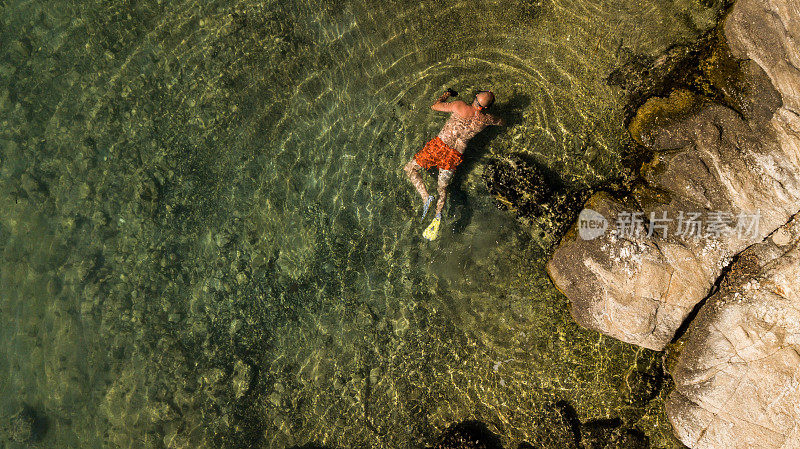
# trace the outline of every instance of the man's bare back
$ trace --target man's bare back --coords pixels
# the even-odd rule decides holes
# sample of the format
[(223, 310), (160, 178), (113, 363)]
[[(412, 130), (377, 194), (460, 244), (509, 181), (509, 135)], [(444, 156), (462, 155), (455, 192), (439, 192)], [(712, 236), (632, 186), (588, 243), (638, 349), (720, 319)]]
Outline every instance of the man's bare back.
[(491, 125), (505, 125), (504, 119), (482, 112), (494, 102), (494, 94), (487, 91), (480, 91), (471, 105), (459, 100), (448, 103), (444, 101), (451, 96), (451, 91), (447, 91), (430, 107), (436, 111), (452, 113), (436, 138), (427, 143), (404, 168), (408, 177), (422, 198), (424, 203), (423, 218), (433, 200), (433, 195), (429, 195), (421, 177), (418, 172), (421, 168), (431, 168), (435, 166), (439, 169), (438, 186), (439, 199), (434, 220), (422, 235), (431, 240), (437, 237), (441, 214), (445, 203), (446, 189), (452, 179), (454, 171), (460, 162), (469, 141), (482, 130)]
[[(488, 114), (481, 112), (475, 110), (465, 103), (461, 102), (471, 110), (465, 113), (473, 114), (470, 116), (462, 116), (460, 111), (454, 111), (449, 118), (438, 135), (445, 144), (461, 153), (465, 151), (468, 142), (476, 135), (488, 126), (493, 125), (499, 125), (502, 120)], [(455, 104), (456, 102), (450, 103)]]

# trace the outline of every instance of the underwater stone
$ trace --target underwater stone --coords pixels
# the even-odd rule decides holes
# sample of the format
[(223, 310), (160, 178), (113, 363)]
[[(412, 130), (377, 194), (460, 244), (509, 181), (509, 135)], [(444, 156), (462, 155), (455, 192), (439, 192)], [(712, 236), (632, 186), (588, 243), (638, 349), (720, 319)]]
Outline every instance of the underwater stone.
[(214, 368), (205, 372), (202, 377), (202, 382), (207, 386), (213, 386), (217, 384), (222, 381), (225, 376), (225, 374), (223, 370), (219, 368)]
[(178, 417), (177, 413), (165, 402), (154, 402), (149, 408), (149, 412), (150, 418), (152, 422), (161, 422), (174, 420)]
[(242, 325), (242, 321), (238, 319), (234, 319), (231, 323), (229, 329), (229, 334), (232, 336), (239, 332), (240, 329), (241, 331)]
[(91, 189), (89, 185), (88, 184), (84, 182), (79, 186), (78, 190), (78, 194), (79, 198), (84, 199), (88, 198), (88, 197), (91, 193)]
[(47, 287), (47, 291), (49, 295), (54, 296), (61, 292), (62, 285), (60, 277), (54, 275), (48, 280)]
[(9, 435), (12, 441), (18, 443), (27, 443), (31, 441), (33, 433), (32, 420), (19, 415), (11, 419), (9, 430)]
[(245, 284), (248, 280), (247, 274), (243, 272), (238, 272), (236, 278), (238, 284), (241, 285)]
[(14, 75), (15, 71), (16, 73), (17, 68), (9, 64), (1, 63), (0, 64), (0, 76), (4, 77), (9, 78)]
[(518, 155), (511, 155), (499, 160), (493, 161), (484, 172), (484, 179), (490, 191), (502, 205), (509, 209), (514, 210), (522, 217), (538, 216), (543, 213), (542, 207), (550, 198), (552, 194), (551, 188), (540, 169), (534, 164), (526, 161)]
[(230, 238), (227, 233), (223, 232), (219, 232), (214, 237), (216, 245), (219, 247), (223, 247), (229, 243), (230, 239)]
[(11, 417), (7, 425), (3, 426), (7, 432), (12, 442), (34, 446), (37, 442), (43, 438), (48, 429), (48, 423), (46, 417), (40, 414), (31, 407), (26, 405), (15, 415)]
[(18, 152), (18, 144), (14, 140), (6, 139), (0, 139), (0, 147), (2, 147), (4, 155), (9, 158), (17, 156)]
[(556, 235), (566, 228), (588, 196), (588, 191), (579, 189), (569, 189), (562, 185), (562, 181), (555, 175), (548, 175), (545, 168), (521, 154), (511, 154), (491, 161), (484, 170), (482, 177), (487, 187), (494, 197), (498, 208), (514, 212), (521, 220), (536, 227), (548, 230), (547, 235)]
[(29, 196), (34, 196), (40, 189), (40, 184), (33, 177), (26, 173), (23, 173), (21, 177), (20, 182), (22, 187)]
[(365, 304), (358, 309), (356, 316), (355, 321), (358, 327), (365, 328), (373, 324), (374, 318)]
[(100, 226), (104, 226), (108, 223), (108, 219), (105, 214), (101, 211), (95, 211), (92, 216), (91, 219), (94, 224)]
[(281, 407), (282, 405), (282, 397), (278, 392), (274, 392), (270, 394), (269, 399), (270, 403), (271, 403), (276, 407)]
[(8, 54), (13, 62), (17, 64), (21, 64), (25, 62), (30, 56), (30, 52), (26, 46), (19, 40), (16, 40), (11, 42), (8, 46)]
[(371, 369), (369, 377), (370, 380), (370, 384), (374, 385), (378, 383), (380, 381), (381, 375), (381, 369), (378, 367), (374, 367), (376, 368)]
[(241, 360), (237, 360), (234, 367), (234, 370), (231, 382), (234, 390), (236, 399), (241, 399), (250, 390), (253, 379), (253, 368), (248, 364)]

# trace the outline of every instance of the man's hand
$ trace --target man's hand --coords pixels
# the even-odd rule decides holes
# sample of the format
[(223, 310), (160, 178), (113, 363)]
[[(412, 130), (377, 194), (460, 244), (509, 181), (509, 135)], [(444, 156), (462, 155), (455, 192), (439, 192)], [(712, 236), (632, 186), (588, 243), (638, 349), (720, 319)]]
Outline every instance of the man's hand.
[(445, 103), (446, 100), (452, 96), (456, 96), (458, 92), (452, 91), (454, 90), (448, 88), (437, 100), (432, 106), (431, 104), (431, 109), (442, 112), (453, 112), (453, 109), (456, 103), (462, 103), (464, 102), (457, 101), (449, 103)]

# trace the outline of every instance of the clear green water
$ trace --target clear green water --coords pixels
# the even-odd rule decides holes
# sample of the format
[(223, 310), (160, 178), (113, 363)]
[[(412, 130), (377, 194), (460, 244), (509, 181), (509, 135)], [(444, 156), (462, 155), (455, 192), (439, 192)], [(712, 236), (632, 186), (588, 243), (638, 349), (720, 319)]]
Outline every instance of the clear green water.
[[(576, 187), (603, 181), (617, 173), (622, 142), (622, 92), (607, 85), (604, 78), (630, 54), (657, 55), (671, 44), (690, 42), (712, 25), (719, 6), (690, 0), (394, 1), (0, 1), (0, 447), (170, 447), (289, 447), (313, 442), (336, 448), (418, 448), (449, 424), (468, 419), (482, 420), (511, 449), (523, 440), (545, 447), (570, 447), (574, 439), (555, 403), (568, 402), (582, 421), (622, 418), (624, 428), (639, 428), (655, 447), (674, 447), (650, 379), (661, 356), (580, 329), (570, 319), (565, 300), (545, 277), (543, 246), (555, 237), (521, 226), (511, 214), (495, 209), (480, 177), (490, 158), (526, 152)], [(478, 137), (453, 185), (440, 240), (430, 244), (421, 239), (420, 202), (400, 169), (445, 120), (427, 107), (444, 88), (452, 86), (467, 96), (472, 89), (493, 89), (509, 126)], [(19, 423), (23, 408), (37, 417), (32, 431)]]

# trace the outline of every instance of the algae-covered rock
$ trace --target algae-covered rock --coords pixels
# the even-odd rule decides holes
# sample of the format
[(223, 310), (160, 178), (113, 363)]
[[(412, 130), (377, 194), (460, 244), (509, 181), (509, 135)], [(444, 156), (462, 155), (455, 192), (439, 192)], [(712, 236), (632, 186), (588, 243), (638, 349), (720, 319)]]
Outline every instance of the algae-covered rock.
[(551, 198), (552, 188), (541, 171), (537, 166), (528, 162), (519, 156), (510, 156), (503, 160), (495, 161), (486, 168), (484, 175), (487, 186), (499, 202), (510, 209), (516, 209), (521, 216), (540, 215), (543, 211), (543, 204)]
[(4, 111), (8, 108), (9, 102), (9, 95), (8, 90), (3, 88), (4, 89), (0, 89), (0, 111)]
[(580, 208), (581, 204), (588, 197), (589, 191), (565, 187), (556, 175), (547, 171), (544, 167), (521, 154), (513, 154), (496, 159), (489, 163), (483, 173), (484, 182), (494, 197), (499, 208), (514, 212), (521, 220), (533, 226), (538, 226), (542, 231), (542, 235), (546, 237), (559, 235)]
[(640, 144), (645, 145), (651, 145), (651, 139), (644, 133), (648, 131), (653, 132), (675, 120), (687, 115), (698, 108), (701, 100), (698, 96), (687, 90), (680, 89), (673, 91), (667, 98), (653, 97), (647, 100), (636, 112), (635, 116), (629, 125), (629, 131), (634, 140)]

